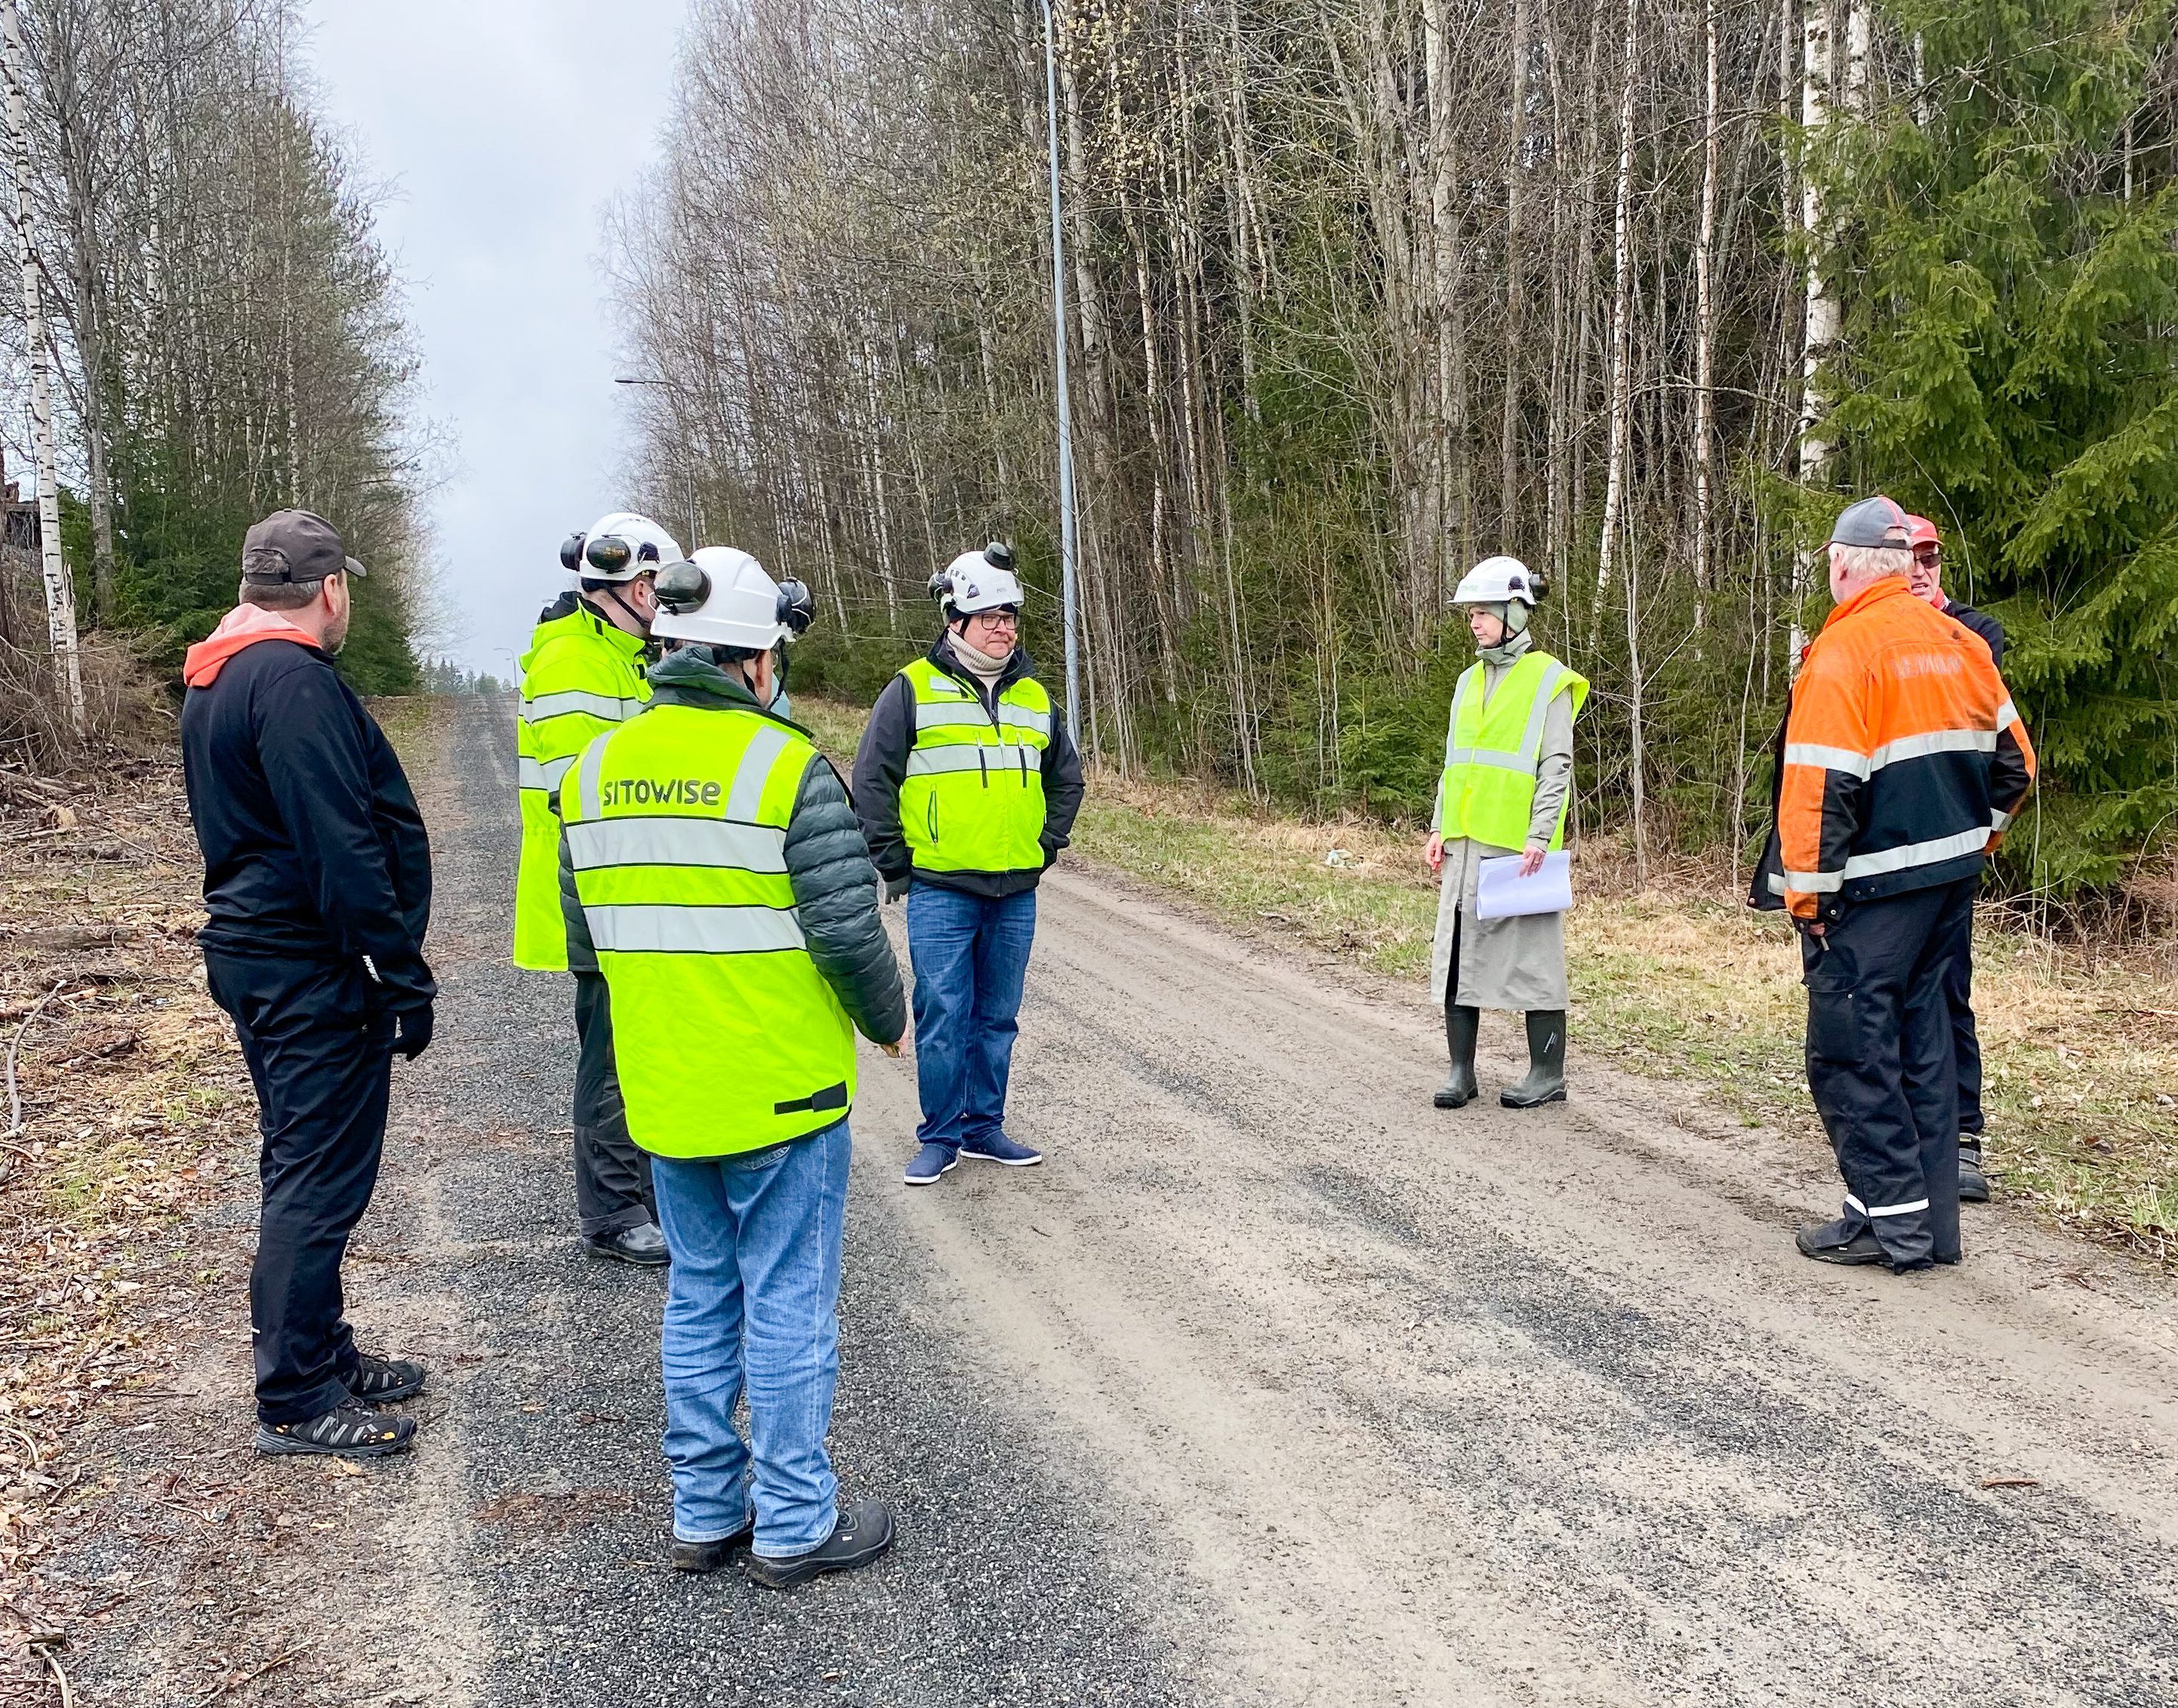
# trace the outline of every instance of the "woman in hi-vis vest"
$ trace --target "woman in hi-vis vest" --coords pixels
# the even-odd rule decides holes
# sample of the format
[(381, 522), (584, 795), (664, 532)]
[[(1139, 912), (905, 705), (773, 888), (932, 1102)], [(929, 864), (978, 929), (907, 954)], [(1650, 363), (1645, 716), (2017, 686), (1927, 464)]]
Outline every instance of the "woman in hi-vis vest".
[(1426, 849), (1428, 865), (1441, 874), (1441, 895), (1432, 952), (1432, 996), (1443, 1006), (1452, 1072), (1433, 1098), (1438, 1108), (1462, 1108), (1479, 1093), (1474, 1062), (1481, 1008), (1524, 1011), (1530, 1064), (1525, 1078), (1500, 1094), (1506, 1108), (1529, 1108), (1564, 1100), (1567, 986), (1562, 911), (1480, 919), (1475, 909), (1482, 860), (1498, 856), (1518, 858), (1521, 876), (1533, 876), (1562, 843), (1573, 781), (1573, 725), (1589, 689), (1587, 681), (1533, 645), (1529, 619), (1548, 583), (1513, 557), (1492, 556), (1469, 570), (1454, 597), (1466, 611), (1480, 658), (1460, 678), (1453, 696), (1442, 778)]

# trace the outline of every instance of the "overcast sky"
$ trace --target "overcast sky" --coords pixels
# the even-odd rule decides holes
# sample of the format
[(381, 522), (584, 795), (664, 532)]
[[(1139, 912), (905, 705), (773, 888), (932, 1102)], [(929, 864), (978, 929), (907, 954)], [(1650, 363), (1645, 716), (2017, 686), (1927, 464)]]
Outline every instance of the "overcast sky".
[(555, 553), (564, 534), (621, 505), (627, 391), (612, 385), (614, 340), (599, 265), (602, 210), (650, 161), (687, 0), (306, 0), (315, 27), (309, 52), (329, 117), (353, 136), (369, 174), (396, 187), (379, 226), (408, 284), (410, 314), (424, 356), (422, 410), (454, 438), (449, 478), (431, 500), (442, 585), (459, 627), (448, 648), (468, 665), (507, 679), (541, 605), (565, 582)]

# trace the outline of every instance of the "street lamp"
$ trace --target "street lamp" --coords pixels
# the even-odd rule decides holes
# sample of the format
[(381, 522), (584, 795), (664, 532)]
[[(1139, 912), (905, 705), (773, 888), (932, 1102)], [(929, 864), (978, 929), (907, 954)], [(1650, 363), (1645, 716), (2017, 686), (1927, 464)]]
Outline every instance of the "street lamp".
[(1055, 36), (1051, 0), (1042, 0), (1047, 77), (1047, 122), (1051, 216), (1057, 395), (1058, 461), (1062, 529), (1062, 592), (1068, 733), (1078, 750), (1080, 736), (1080, 712), (1077, 595), (1077, 544), (1060, 191), (1060, 172), (1058, 135)]
[[(694, 454), (692, 444), (683, 443), (683, 471), (689, 527), (687, 549), (692, 552), (700, 543), (700, 529), (696, 509), (694, 473)], [(659, 386), (668, 390), (678, 401), (687, 396), (684, 389), (676, 382), (662, 377), (615, 376), (614, 384), (625, 386)], [(677, 421), (682, 415), (677, 407), (675, 412)]]

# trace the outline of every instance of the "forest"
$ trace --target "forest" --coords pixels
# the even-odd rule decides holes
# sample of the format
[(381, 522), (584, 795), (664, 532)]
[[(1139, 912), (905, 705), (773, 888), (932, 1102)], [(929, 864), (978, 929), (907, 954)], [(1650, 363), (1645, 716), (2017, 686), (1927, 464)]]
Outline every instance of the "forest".
[(694, 0), (659, 166), (610, 216), (606, 250), (643, 412), (643, 483), (657, 512), (813, 582), (824, 606), (797, 678), (866, 699), (934, 624), (922, 587), (931, 567), (993, 535), (1017, 543), (1036, 603), (1027, 635), (1048, 679), (1058, 679), (1059, 557), (1045, 31), (1052, 30), (1080, 549), (1084, 742), (1109, 767), (1192, 774), (1268, 800), (1408, 820), (1427, 812), (1452, 683), (1472, 652), (1448, 595), (1479, 556), (1510, 551), (1550, 576), (1544, 640), (1595, 684), (1579, 733), (1579, 827), (1620, 839), (1637, 865), (1743, 849), (1768, 810), (1768, 751), (1799, 647), (1828, 609), (1819, 545), (1844, 500), (1881, 489), (1942, 528), (1949, 591), (2007, 625), (2006, 675), (2045, 761), (2043, 788), (2005, 859), (2013, 895), (2110, 895), (2169, 851), (2178, 796), (2172, 640), (2178, 609), (2178, 62), (2167, 0)]
[[(363, 692), (405, 692), (420, 682), (412, 641), (428, 589), (419, 563), (430, 447), (413, 439), (408, 421), (415, 364), (396, 277), (372, 230), (377, 193), (317, 112), (315, 92), (297, 58), (302, 18), (288, 0), (40, 0), (8, 5), (9, 142), (19, 260), (35, 275), (55, 418), (62, 540), (94, 715), (122, 716), (135, 685), (176, 677), (180, 655), (233, 604), (243, 532), (261, 514), (287, 505), (324, 512), (369, 567), (341, 669)], [(37, 572), (36, 506), (13, 503), (0, 592), (0, 670), (9, 746), (34, 746), (43, 730), (47, 614)], [(18, 287), (0, 317), (0, 352), (13, 397), (30, 396), (28, 319)], [(8, 481), (30, 490), (30, 410), (7, 423)]]

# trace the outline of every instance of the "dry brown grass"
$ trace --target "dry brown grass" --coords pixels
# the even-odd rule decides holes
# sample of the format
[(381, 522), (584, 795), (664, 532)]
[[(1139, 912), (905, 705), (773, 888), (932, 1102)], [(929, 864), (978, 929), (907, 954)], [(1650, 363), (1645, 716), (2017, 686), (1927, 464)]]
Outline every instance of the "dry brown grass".
[[(76, 1592), (41, 1581), (36, 1564), (52, 1538), (97, 1508), (103, 1496), (75, 1451), (87, 1426), (129, 1393), (157, 1386), (172, 1363), (201, 1290), (218, 1274), (203, 1269), (192, 1213), (222, 1189), (221, 1136), (251, 1109), (251, 1094), (229, 1030), (204, 991), (196, 945), (198, 862), (175, 763), (124, 765), (48, 779), (0, 768), (0, 1058), (14, 1040), (21, 1123), (0, 1138), (0, 1580), (17, 1622), (0, 1631), (0, 1689), (46, 1689), (47, 1667), (34, 1651), (37, 1631), (67, 1626)], [(5, 1091), (0, 1089), (0, 1127), (11, 1125)]]

